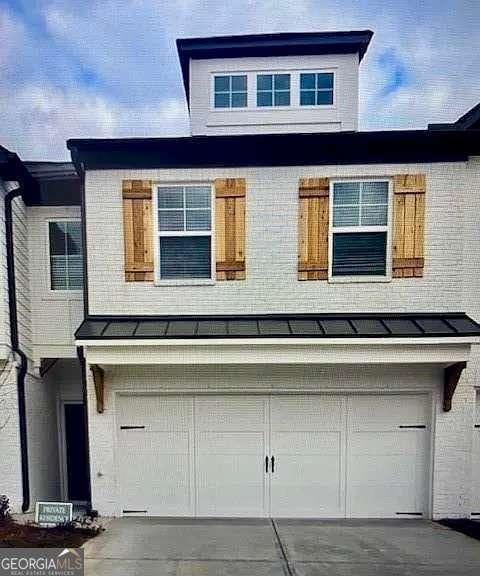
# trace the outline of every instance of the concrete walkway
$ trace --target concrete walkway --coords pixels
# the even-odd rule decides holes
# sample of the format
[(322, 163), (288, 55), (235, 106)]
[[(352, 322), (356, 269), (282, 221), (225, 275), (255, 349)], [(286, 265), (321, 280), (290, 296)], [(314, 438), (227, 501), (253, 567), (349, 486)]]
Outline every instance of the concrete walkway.
[(97, 576), (478, 576), (480, 572), (480, 542), (431, 522), (412, 520), (408, 521), (344, 520), (319, 521), (305, 520), (242, 520), (128, 518), (113, 520), (109, 525), (106, 532), (85, 544), (86, 576)]

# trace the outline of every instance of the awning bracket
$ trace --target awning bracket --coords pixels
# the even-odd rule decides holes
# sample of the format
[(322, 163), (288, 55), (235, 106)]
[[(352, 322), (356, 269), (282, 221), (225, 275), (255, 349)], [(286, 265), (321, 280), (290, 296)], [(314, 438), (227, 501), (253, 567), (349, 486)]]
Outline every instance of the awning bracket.
[(449, 366), (445, 368), (444, 375), (444, 389), (443, 410), (446, 412), (450, 411), (452, 407), (452, 399), (462, 373), (465, 368), (467, 363), (465, 361), (461, 362), (458, 362)]
[(92, 372), (94, 383), (96, 397), (97, 411), (99, 413), (104, 413), (104, 371), (101, 367), (96, 364), (90, 366)]

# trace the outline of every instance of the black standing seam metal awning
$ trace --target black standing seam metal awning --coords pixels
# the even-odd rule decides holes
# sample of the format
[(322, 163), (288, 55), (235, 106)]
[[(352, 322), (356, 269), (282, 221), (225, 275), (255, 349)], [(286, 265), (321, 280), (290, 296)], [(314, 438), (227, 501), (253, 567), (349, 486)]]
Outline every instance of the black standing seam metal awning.
[(292, 338), (388, 338), (462, 337), (480, 336), (480, 325), (464, 313), (374, 313), (370, 314), (296, 314), (207, 316), (92, 316), (85, 319), (75, 333), (76, 340), (175, 339)]

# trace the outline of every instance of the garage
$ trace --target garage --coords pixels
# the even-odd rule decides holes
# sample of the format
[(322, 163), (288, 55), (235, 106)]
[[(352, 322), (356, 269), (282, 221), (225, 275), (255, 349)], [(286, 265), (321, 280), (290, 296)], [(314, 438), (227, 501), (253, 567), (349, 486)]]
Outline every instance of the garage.
[(431, 398), (427, 394), (357, 395), (284, 394), (268, 395), (116, 395), (117, 449), (117, 480), (118, 510), (125, 515), (221, 517), (419, 517), (428, 515)]

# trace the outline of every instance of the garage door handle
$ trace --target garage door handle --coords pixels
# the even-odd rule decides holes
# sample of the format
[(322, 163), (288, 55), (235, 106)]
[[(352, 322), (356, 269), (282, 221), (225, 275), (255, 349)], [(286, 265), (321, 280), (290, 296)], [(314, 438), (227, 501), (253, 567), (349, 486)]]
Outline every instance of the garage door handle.
[(271, 458), (271, 472), (274, 473), (275, 469), (275, 459), (273, 455)]

